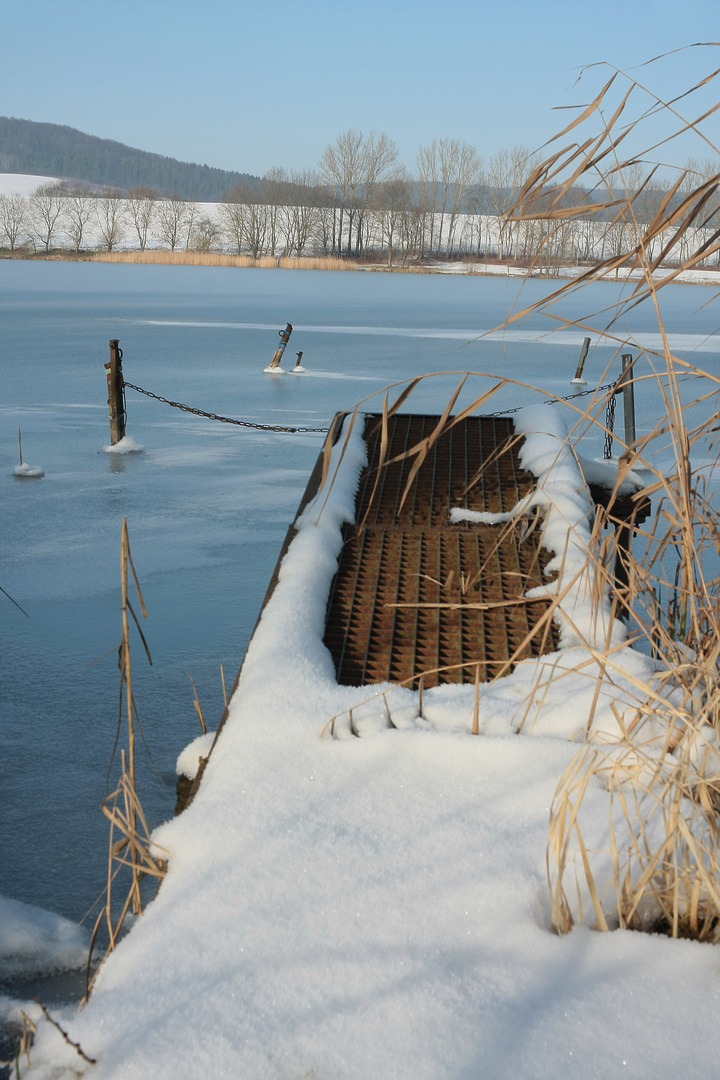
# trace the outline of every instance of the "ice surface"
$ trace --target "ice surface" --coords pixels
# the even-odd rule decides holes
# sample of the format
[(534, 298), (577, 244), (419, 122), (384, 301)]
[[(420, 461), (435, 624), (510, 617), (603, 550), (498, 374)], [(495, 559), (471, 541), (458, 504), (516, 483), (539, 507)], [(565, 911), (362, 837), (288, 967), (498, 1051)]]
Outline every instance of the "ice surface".
[(88, 962), (89, 932), (55, 913), (0, 895), (0, 980), (4, 980), (41, 974), (60, 969), (82, 967)]
[[(471, 738), (474, 687), (441, 687), (425, 693), (421, 719), (416, 692), (384, 687), (338, 687), (321, 635), (325, 598), (341, 541), (338, 524), (353, 511), (347, 488), (362, 462), (357, 446), (349, 447), (349, 467), (318, 522), (319, 504), (307, 515), (256, 637), (199, 797), (189, 811), (154, 834), (170, 851), (170, 871), (158, 895), (105, 968), (88, 1008), (57, 1017), (97, 1062), (88, 1078), (235, 1076), (328, 1080), (525, 1078), (714, 1075), (718, 998), (717, 953), (710, 947), (630, 933), (553, 935), (549, 929), (545, 870), (548, 812), (556, 784), (590, 726), (595, 743), (609, 748), (620, 727), (611, 705), (627, 720), (655, 664), (621, 643), (596, 701), (597, 655), (580, 643), (519, 667), (509, 678), (480, 688), (480, 738)], [(103, 822), (93, 835), (116, 718), (117, 567), (119, 521), (128, 517), (134, 559), (148, 604), (153, 683), (142, 685), (141, 661), (134, 664), (144, 729), (164, 776), (171, 777), (178, 749), (197, 729), (186, 673), (205, 663), (222, 713), (218, 658), (237, 669), (279, 547), (320, 446), (321, 436), (239, 432), (142, 399), (132, 400), (131, 431), (152, 449), (136, 456), (97, 453), (108, 432), (101, 355), (120, 324), (135, 338), (125, 357), (143, 386), (227, 415), (320, 426), (352, 403), (354, 379), (379, 386), (422, 370), (471, 366), (541, 382), (544, 393), (509, 386), (493, 398), (493, 410), (565, 393), (583, 333), (541, 337), (542, 325), (457, 347), (496, 322), (506, 283), (424, 275), (301, 275), (283, 272), (16, 262), (0, 268), (4, 331), (13, 326), (15, 347), (2, 355), (10, 374), (5, 441), (8, 462), (15, 453), (18, 420), (38, 435), (38, 460), (54, 463), (44, 485), (20, 485), (6, 469), (2, 584), (33, 614), (32, 622), (7, 604), (8, 759), (4, 795), (20, 811), (3, 821), (18, 850), (9, 844), (3, 871), (83, 912), (102, 886), (107, 840)], [(306, 325), (311, 369), (303, 380), (267, 380), (260, 369), (270, 353), (264, 331), (236, 325), (256, 320), (274, 331), (279, 303), (297, 326)], [(575, 497), (577, 461), (556, 459), (559, 434), (553, 427), (538, 450), (559, 524), (576, 518), (580, 557), (585, 504)], [(714, 317), (701, 294), (678, 288), (670, 327), (675, 347), (701, 348), (716, 371), (716, 343), (702, 331)], [(86, 1067), (55, 1031), (41, 1023), (31, 1071), (43, 1080)], [(445, 376), (419, 386), (415, 410), (435, 413), (458, 377)], [(650, 430), (662, 403), (646, 384), (638, 400), (638, 430)], [(99, 889), (81, 888), (78, 849), (101, 868)], [(599, 825), (607, 821), (607, 793), (599, 784), (588, 805)], [(153, 823), (171, 812), (172, 788), (153, 804)], [(107, 648), (107, 685), (99, 683), (103, 665), (85, 666)], [(598, 288), (598, 308), (618, 292), (610, 285)], [(631, 313), (632, 331), (648, 332), (640, 311)], [(66, 360), (57, 380), (50, 345)], [(557, 405), (568, 429), (574, 421), (571, 406)], [(533, 280), (524, 286), (531, 299), (546, 285)], [(33, 832), (45, 840), (39, 856), (28, 840)], [(335, 739), (319, 734), (335, 715)], [(389, 729), (383, 690), (398, 730)], [(62, 764), (63, 784), (47, 785)], [(599, 438), (585, 456), (602, 453)]]

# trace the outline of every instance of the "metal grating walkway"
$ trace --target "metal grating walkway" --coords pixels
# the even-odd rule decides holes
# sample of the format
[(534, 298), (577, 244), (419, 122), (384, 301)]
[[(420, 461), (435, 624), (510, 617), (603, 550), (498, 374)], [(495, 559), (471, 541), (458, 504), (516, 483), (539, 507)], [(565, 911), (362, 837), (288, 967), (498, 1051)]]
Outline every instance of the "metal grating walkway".
[[(402, 682), (422, 677), (425, 687), (445, 682), (474, 682), (478, 661), (482, 680), (490, 679), (522, 644), (518, 659), (557, 649), (557, 634), (552, 624), (532, 633), (548, 602), (515, 603), (528, 589), (543, 583), (542, 571), (551, 555), (539, 547), (539, 529), (522, 539), (519, 527), (448, 523), (451, 507), (497, 512), (510, 510), (532, 487), (532, 476), (521, 469), (512, 421), (506, 418), (469, 417), (438, 439), (419, 471), (401, 510), (399, 505), (414, 458), (385, 466), (368, 513), (380, 449), (380, 416), (369, 415), (364, 422), (369, 464), (361, 474), (356, 501), (358, 523), (367, 515), (365, 528), (345, 526), (343, 548), (329, 600), (324, 641), (333, 656), (340, 684), (359, 685), (383, 681)], [(402, 414), (390, 419), (388, 458), (396, 456), (431, 434), (440, 417)], [(471, 604), (499, 604), (480, 611)], [(422, 605), (458, 605), (452, 608)]]

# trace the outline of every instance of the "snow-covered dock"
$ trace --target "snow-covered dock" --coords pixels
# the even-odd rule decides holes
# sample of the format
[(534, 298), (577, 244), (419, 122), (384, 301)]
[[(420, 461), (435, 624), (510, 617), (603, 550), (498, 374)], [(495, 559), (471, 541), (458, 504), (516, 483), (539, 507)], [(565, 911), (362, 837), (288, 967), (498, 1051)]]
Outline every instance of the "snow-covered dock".
[[(419, 711), (417, 687), (342, 685), (325, 643), (326, 606), (344, 542), (343, 527), (355, 521), (358, 481), (367, 459), (362, 423), (334, 446), (327, 484), (298, 516), (273, 590), (254, 634), (224, 724), (192, 806), (153, 834), (170, 862), (160, 893), (102, 969), (89, 1002), (81, 1012), (60, 1017), (69, 1034), (97, 1064), (91, 1066), (47, 1023), (40, 1023), (30, 1076), (47, 1080), (84, 1073), (97, 1080), (213, 1076), (329, 1080), (476, 1080), (477, 1076), (538, 1078), (701, 1075), (715, 1068), (713, 1039), (720, 988), (715, 950), (695, 943), (621, 931), (601, 935), (579, 927), (561, 939), (551, 931), (545, 872), (548, 812), (559, 778), (578, 750), (575, 738), (613, 741), (641, 683), (651, 681), (656, 662), (626, 646), (624, 626), (613, 620), (608, 599), (599, 597), (589, 557), (591, 502), (561, 421), (549, 406), (518, 413), (522, 465), (536, 480), (516, 504), (490, 511), (459, 505), (455, 517), (488, 525), (530, 521), (537, 510), (543, 546), (552, 556), (537, 596), (559, 596), (557, 652), (523, 659), (511, 674), (479, 690), (479, 738), (470, 734), (477, 689), (471, 682), (428, 687)], [(588, 799), (598, 847), (607, 836), (607, 793), (598, 786)], [(612, 650), (612, 676), (602, 676), (600, 647)]]

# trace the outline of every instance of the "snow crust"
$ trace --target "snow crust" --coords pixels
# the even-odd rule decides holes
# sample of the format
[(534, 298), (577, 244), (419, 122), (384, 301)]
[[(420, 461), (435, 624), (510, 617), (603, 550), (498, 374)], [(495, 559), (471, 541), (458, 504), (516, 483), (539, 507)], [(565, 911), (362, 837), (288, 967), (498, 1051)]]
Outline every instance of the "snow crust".
[(126, 435), (115, 444), (103, 446), (103, 451), (107, 453), (118, 454), (125, 454), (135, 452), (142, 452), (145, 448), (140, 444), (131, 436)]
[(89, 933), (69, 920), (52, 912), (0, 895), (0, 976), (2, 980), (46, 974), (54, 971), (85, 966), (88, 958)]
[(24, 462), (21, 464), (14, 466), (14, 475), (19, 477), (36, 478), (40, 478), (44, 476), (44, 470), (39, 466), (33, 466)]
[[(638, 683), (653, 680), (656, 662), (630, 649), (604, 605), (596, 619), (588, 602), (593, 585), (587, 561), (589, 503), (580, 469), (554, 413), (544, 408), (524, 410), (517, 424), (526, 434), (522, 463), (538, 476), (538, 491), (513, 512), (521, 515), (539, 506), (558, 577), (542, 589), (562, 596), (563, 648), (557, 653), (519, 664), (512, 675), (480, 689), (480, 738), (470, 737), (474, 686), (443, 686), (426, 692), (420, 717), (416, 693), (390, 686), (340, 687), (322, 637), (326, 601), (365, 452), (359, 425), (334, 448), (330, 471), (336, 481), (306, 508), (245, 659), (243, 671), (196, 799), (185, 813), (155, 830), (154, 841), (169, 852), (169, 870), (160, 892), (102, 969), (88, 1006), (59, 1019), (97, 1065), (84, 1071), (95, 1080), (212, 1076), (330, 1080), (475, 1080), (479, 1077), (586, 1078), (712, 1075), (716, 1067), (715, 1030), (720, 991), (716, 952), (708, 946), (628, 932), (601, 934), (578, 928), (560, 939), (550, 931), (545, 870), (548, 813), (557, 782), (587, 732), (599, 743), (613, 742), (625, 711), (636, 708)], [(85, 1066), (53, 1028), (40, 1023), (30, 1078), (65, 1080)], [(607, 827), (607, 794), (598, 784), (587, 804), (596, 810), (596, 840)], [(590, 643), (614, 642), (601, 692), (597, 695), (598, 657)], [(198, 756), (198, 739), (185, 753)]]
[(212, 747), (216, 732), (206, 732), (187, 745), (178, 757), (176, 764), (176, 774), (193, 780), (198, 772), (200, 758), (208, 756)]

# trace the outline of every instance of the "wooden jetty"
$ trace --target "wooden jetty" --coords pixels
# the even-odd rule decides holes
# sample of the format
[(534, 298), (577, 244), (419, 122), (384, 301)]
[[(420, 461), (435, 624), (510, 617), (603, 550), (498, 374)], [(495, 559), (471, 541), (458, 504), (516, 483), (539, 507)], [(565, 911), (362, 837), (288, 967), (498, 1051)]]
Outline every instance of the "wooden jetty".
[[(519, 450), (523, 439), (508, 416), (469, 416), (437, 437), (405, 493), (415, 456), (401, 456), (435, 432), (440, 416), (398, 413), (389, 418), (384, 463), (380, 465), (382, 417), (376, 413), (359, 417), (368, 454), (356, 491), (356, 524), (343, 526), (343, 544), (328, 600), (323, 640), (333, 658), (339, 685), (362, 686), (386, 682), (428, 688), (441, 684), (483, 682), (510, 672), (518, 661), (558, 650), (559, 634), (553, 620), (544, 618), (550, 599), (526, 600), (528, 591), (549, 581), (545, 571), (554, 553), (542, 548), (540, 518), (521, 516), (492, 523), (450, 522), (453, 508), (506, 515), (533, 490), (535, 478), (520, 465)], [(277, 585), (281, 564), (297, 532), (296, 523), (319, 489), (324, 466), (321, 452), (293, 522), (289, 528), (265, 596), (258, 622)], [(627, 545), (637, 515), (648, 511), (628, 498), (613, 524), (625, 530)], [(179, 779), (177, 812), (193, 800), (207, 761), (202, 757), (195, 780)], [(607, 506), (609, 492), (593, 489), (594, 502)], [(342, 438), (342, 424), (335, 424), (335, 440)], [(218, 735), (229, 713), (226, 707), (218, 727)], [(233, 693), (242, 675), (242, 666), (234, 682)]]
[[(535, 656), (557, 649), (557, 633), (551, 622), (534, 631), (548, 601), (523, 602), (527, 590), (544, 583), (543, 570), (552, 556), (540, 546), (540, 529), (528, 530), (527, 519), (496, 524), (450, 523), (451, 508), (498, 513), (508, 512), (533, 489), (533, 476), (521, 468), (518, 456), (519, 441), (510, 418), (470, 416), (437, 438), (417, 473), (408, 496), (400, 507), (413, 457), (385, 466), (370, 506), (380, 448), (380, 416), (367, 415), (364, 422), (369, 461), (361, 475), (356, 498), (356, 525), (343, 527), (343, 547), (328, 606), (324, 640), (334, 659), (339, 683), (357, 685), (387, 681), (411, 683), (422, 676), (425, 687), (448, 682), (475, 682), (478, 663), (482, 682), (508, 668), (507, 660)], [(440, 417), (400, 414), (389, 419), (388, 461), (430, 436)]]

